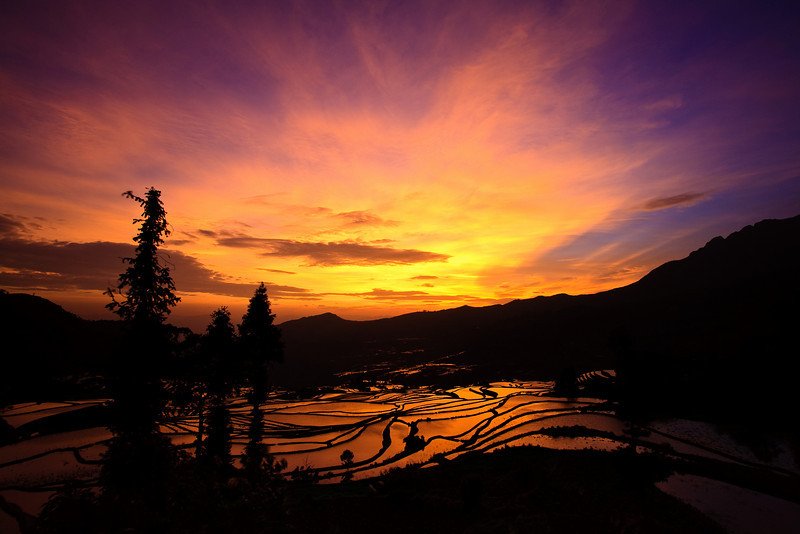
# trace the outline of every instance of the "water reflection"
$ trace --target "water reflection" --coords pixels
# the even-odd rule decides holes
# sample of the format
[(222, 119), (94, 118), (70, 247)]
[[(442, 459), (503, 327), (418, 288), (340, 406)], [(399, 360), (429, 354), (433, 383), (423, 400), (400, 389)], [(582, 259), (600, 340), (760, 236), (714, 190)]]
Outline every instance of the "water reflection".
[[(504, 446), (533, 445), (562, 449), (594, 448), (608, 451), (629, 445), (630, 439), (626, 425), (614, 415), (612, 405), (597, 399), (552, 397), (550, 383), (526, 382), (499, 382), (486, 385), (447, 389), (386, 387), (363, 391), (344, 389), (327, 391), (307, 399), (295, 399), (290, 392), (276, 391), (255, 408), (247, 399), (235, 398), (227, 402), (231, 432), (230, 455), (238, 465), (258, 468), (268, 451), (274, 455), (278, 470), (285, 476), (297, 468), (308, 468), (308, 473), (326, 483), (375, 476), (388, 469), (415, 463), (425, 466), (457, 457), (470, 451), (488, 452)], [(36, 512), (43, 495), (58, 489), (71, 480), (97, 481), (103, 452), (112, 439), (104, 421), (82, 420), (85, 428), (63, 431), (63, 423), (49, 429), (46, 421), (55, 416), (99, 405), (97, 401), (82, 403), (21, 404), (5, 410), (1, 415), (15, 429), (36, 428), (37, 435), (0, 448), (0, 495)], [(636, 443), (643, 447), (668, 445), (678, 454), (703, 454), (720, 458), (740, 458), (725, 448), (723, 439), (715, 449), (709, 428), (696, 440), (682, 425), (653, 427)], [(161, 423), (160, 432), (188, 454), (194, 454), (198, 416), (186, 415)], [(20, 492), (32, 498), (20, 498)]]

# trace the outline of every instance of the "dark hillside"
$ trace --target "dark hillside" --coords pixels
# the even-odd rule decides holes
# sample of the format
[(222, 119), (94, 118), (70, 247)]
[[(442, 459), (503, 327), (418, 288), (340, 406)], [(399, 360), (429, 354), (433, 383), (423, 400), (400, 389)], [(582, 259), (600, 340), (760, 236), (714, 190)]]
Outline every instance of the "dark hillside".
[(0, 338), (3, 342), (0, 377), (0, 403), (33, 396), (42, 400), (62, 397), (66, 392), (75, 390), (75, 385), (88, 379), (99, 371), (111, 355), (121, 332), (120, 325), (114, 321), (88, 321), (66, 311), (61, 307), (46, 299), (31, 295), (0, 292)]
[(278, 378), (289, 383), (308, 383), (321, 380), (336, 381), (331, 374), (385, 361), (390, 366), (418, 364), (446, 358), (462, 367), (474, 366), (470, 378), (529, 377), (552, 378), (565, 368), (585, 369), (620, 366), (624, 375), (638, 383), (627, 392), (646, 405), (658, 399), (675, 404), (675, 390), (684, 392), (686, 405), (702, 403), (702, 408), (731, 412), (729, 404), (735, 391), (757, 391), (763, 398), (780, 403), (794, 374), (800, 319), (800, 216), (789, 219), (762, 221), (723, 238), (719, 236), (685, 258), (662, 265), (632, 285), (592, 295), (539, 297), (482, 308), (463, 307), (436, 312), (421, 312), (373, 321), (347, 321), (330, 314), (290, 321), (281, 325), (286, 346), (286, 363)]

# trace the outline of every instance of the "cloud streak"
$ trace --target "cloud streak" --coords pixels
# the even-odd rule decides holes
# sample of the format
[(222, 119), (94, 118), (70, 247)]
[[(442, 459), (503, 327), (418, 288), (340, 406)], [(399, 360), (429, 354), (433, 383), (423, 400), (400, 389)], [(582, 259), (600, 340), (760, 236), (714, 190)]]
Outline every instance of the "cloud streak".
[(10, 235), (8, 236), (16, 236), (26, 229), (25, 225), (16, 218), (8, 214), (0, 214), (0, 236)]
[(493, 304), (498, 302), (498, 299), (490, 299), (467, 295), (458, 295), (434, 294), (423, 291), (413, 290), (400, 291), (378, 288), (373, 288), (372, 290), (363, 292), (347, 293), (331, 293), (330, 295), (357, 297), (369, 300), (379, 301), (441, 303), (450, 303), (469, 302), (477, 304)]
[(693, 193), (689, 192), (671, 196), (658, 198), (654, 198), (649, 200), (643, 205), (643, 209), (648, 211), (665, 209), (680, 206), (689, 206), (705, 198), (707, 194), (703, 193)]
[(350, 226), (396, 226), (400, 224), (398, 221), (386, 220), (368, 211), (362, 210), (355, 211), (336, 213), (334, 217), (343, 221), (345, 225)]
[(240, 236), (219, 237), (216, 242), (221, 246), (235, 248), (253, 248), (260, 249), (263, 256), (289, 257), (293, 258), (298, 257), (307, 259), (309, 265), (320, 266), (358, 265), (394, 265), (433, 262), (446, 262), (450, 256), (420, 250), (395, 248), (351, 241), (329, 242), (305, 242), (281, 239), (273, 239), (239, 235)]
[[(133, 256), (134, 245), (108, 242), (77, 243), (52, 241), (36, 241), (15, 237), (3, 237), (0, 242), (0, 286), (28, 290), (95, 290), (100, 291), (116, 286), (118, 275), (125, 268), (120, 258)], [(183, 292), (196, 292), (238, 297), (251, 297), (256, 284), (232, 282), (219, 273), (207, 268), (195, 258), (179, 251), (162, 250), (160, 254), (161, 259), (170, 266), (177, 288)], [(310, 296), (310, 292), (304, 288), (275, 284), (268, 284), (269, 295), (273, 297), (299, 297)]]

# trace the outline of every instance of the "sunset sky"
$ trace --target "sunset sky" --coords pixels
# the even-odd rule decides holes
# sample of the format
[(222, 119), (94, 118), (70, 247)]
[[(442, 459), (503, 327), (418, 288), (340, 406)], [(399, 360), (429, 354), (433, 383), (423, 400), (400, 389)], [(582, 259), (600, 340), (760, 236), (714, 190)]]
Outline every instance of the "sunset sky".
[(103, 289), (114, 284), (130, 252), (138, 206), (120, 194), (129, 189), (141, 195), (151, 185), (161, 190), (173, 232), (163, 250), (183, 299), (172, 320), (200, 329), (214, 306), (229, 305), (237, 319), (259, 280), (266, 282), (278, 321), (330, 311), (351, 319), (382, 317), (417, 310), (500, 303), (541, 295), (594, 292), (633, 282), (664, 261), (681, 258), (713, 238), (765, 218), (781, 218), (800, 214), (800, 19), (797, 2), (717, 2), (322, 2), (64, 2), (8, 1), (0, 9), (0, 288), (44, 296), (85, 317), (105, 317)]

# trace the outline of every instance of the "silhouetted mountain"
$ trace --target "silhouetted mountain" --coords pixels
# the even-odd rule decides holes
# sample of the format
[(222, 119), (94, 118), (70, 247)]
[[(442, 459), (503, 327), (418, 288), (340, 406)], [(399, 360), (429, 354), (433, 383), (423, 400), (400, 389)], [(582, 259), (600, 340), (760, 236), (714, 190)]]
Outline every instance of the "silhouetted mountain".
[(39, 398), (60, 398), (67, 390), (75, 392), (75, 385), (79, 382), (91, 381), (91, 377), (103, 366), (118, 341), (121, 328), (117, 321), (88, 321), (66, 311), (61, 307), (46, 299), (32, 295), (0, 292), (0, 338), (5, 343), (0, 358), (0, 402), (17, 398), (31, 398), (33, 392), (39, 393)]
[[(800, 216), (783, 220), (766, 220), (722, 238), (717, 237), (684, 259), (663, 264), (632, 285), (591, 295), (540, 297), (480, 308), (464, 307), (434, 312), (420, 312), (372, 321), (348, 321), (328, 314), (289, 321), (281, 325), (286, 346), (285, 366), (278, 373), (278, 380), (293, 383), (312, 383), (332, 379), (332, 372), (366, 370), (375, 371), (346, 376), (377, 376), (387, 368), (439, 361), (456, 363), (461, 370), (473, 366), (469, 377), (483, 379), (506, 377), (555, 377), (565, 368), (583, 369), (622, 366), (624, 377), (635, 377), (650, 398), (660, 394), (674, 401), (675, 391), (698, 392), (710, 383), (724, 383), (730, 391), (752, 389), (754, 380), (769, 384), (772, 398), (793, 379), (791, 356), (799, 353), (797, 336), (800, 259)], [(713, 387), (703, 402), (712, 404), (719, 388)], [(718, 402), (729, 403), (728, 394)], [(644, 395), (638, 390), (629, 394)]]

